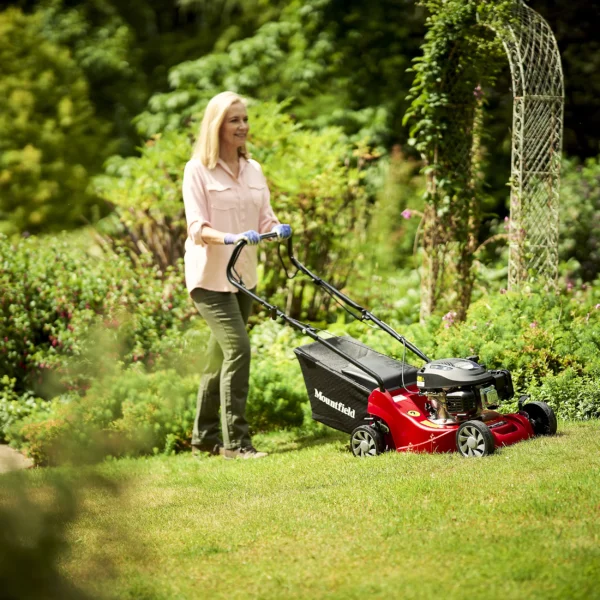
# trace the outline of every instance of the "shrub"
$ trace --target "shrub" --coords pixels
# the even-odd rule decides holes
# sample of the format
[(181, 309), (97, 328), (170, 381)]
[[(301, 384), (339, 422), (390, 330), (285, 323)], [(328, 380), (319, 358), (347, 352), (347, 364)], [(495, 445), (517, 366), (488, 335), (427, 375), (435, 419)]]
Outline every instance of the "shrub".
[[(48, 372), (63, 367), (66, 357), (84, 356), (86, 348), (98, 342), (89, 332), (95, 330), (114, 331), (121, 341), (120, 355), (113, 357), (127, 363), (139, 361), (151, 362), (156, 359), (156, 348), (162, 344), (167, 331), (180, 329), (196, 313), (183, 284), (181, 266), (162, 272), (147, 259), (135, 268), (122, 253), (109, 253), (101, 257), (92, 256), (71, 245), (66, 234), (57, 237), (29, 238), (12, 245), (6, 237), (0, 237), (0, 372), (16, 380), (14, 390), (18, 393), (36, 389), (43, 394)], [(94, 373), (94, 366), (89, 364), (88, 375)]]
[(559, 251), (561, 260), (571, 261), (570, 277), (592, 281), (600, 275), (600, 157), (587, 159), (582, 165), (575, 160), (565, 161), (561, 178), (561, 191), (560, 246)]
[(15, 390), (16, 379), (4, 375), (0, 380), (0, 443), (8, 441), (8, 433), (12, 425), (22, 420), (32, 414), (40, 412), (48, 412), (50, 403), (40, 398), (37, 398), (33, 392), (29, 391), (19, 395)]
[(300, 369), (292, 349), (309, 340), (288, 326), (265, 320), (253, 328), (251, 335), (251, 345), (253, 349), (253, 356), (251, 365), (250, 388), (247, 410), (247, 416), (251, 427), (255, 430), (265, 431), (281, 427), (299, 426), (303, 423), (304, 417), (303, 404), (307, 403), (307, 395)]
[(508, 293), (485, 297), (470, 306), (465, 323), (456, 323), (452, 312), (443, 317), (442, 325), (426, 350), (435, 357), (479, 355), (481, 362), (492, 368), (503, 367), (511, 370), (516, 389), (523, 392), (534, 382), (570, 369), (579, 376), (587, 375), (597, 377), (600, 372), (600, 305), (594, 291), (590, 289), (575, 293), (550, 294), (546, 293)]
[(125, 371), (117, 367), (110, 375), (94, 381), (84, 397), (73, 395), (67, 403), (56, 399), (49, 414), (35, 414), (10, 427), (10, 436), (14, 443), (25, 448), (37, 464), (51, 464), (101, 458), (106, 455), (116, 456), (155, 453), (180, 449), (189, 445), (195, 409), (197, 382), (194, 378), (182, 378), (173, 369), (149, 374), (140, 366)]
[[(196, 406), (196, 397), (203, 361), (200, 345), (207, 339), (201, 335), (201, 340), (191, 342), (197, 357), (188, 355), (187, 368), (167, 368), (149, 372), (142, 364), (131, 364), (128, 369), (117, 363), (107, 361), (102, 375), (93, 380), (84, 396), (74, 395), (57, 397), (50, 403), (44, 403), (43, 410), (25, 412), (7, 426), (8, 437), (14, 445), (25, 447), (37, 464), (53, 464), (76, 460), (95, 460), (106, 455), (115, 456), (170, 452), (189, 448)], [(251, 371), (247, 417), (253, 432), (302, 425), (305, 413), (306, 393), (298, 365), (291, 349), (290, 339), (298, 338), (291, 329), (267, 321), (252, 332), (254, 355)], [(100, 354), (104, 347), (101, 343)]]
[(600, 418), (600, 373), (595, 377), (586, 375), (581, 376), (573, 368), (569, 368), (557, 375), (552, 375), (547, 377), (539, 383), (534, 381), (528, 390), (531, 395), (531, 399), (548, 403), (555, 411), (558, 417), (563, 419), (584, 420), (595, 418)]

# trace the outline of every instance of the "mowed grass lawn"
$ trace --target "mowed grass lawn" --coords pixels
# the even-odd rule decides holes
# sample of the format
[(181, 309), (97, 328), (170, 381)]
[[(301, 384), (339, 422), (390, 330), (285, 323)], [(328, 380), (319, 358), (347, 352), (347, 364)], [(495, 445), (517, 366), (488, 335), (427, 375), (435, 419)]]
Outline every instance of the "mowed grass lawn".
[[(121, 484), (121, 494), (88, 492), (82, 516), (70, 528), (71, 551), (61, 565), (74, 583), (110, 597), (143, 599), (354, 598), (441, 598), (447, 599), (600, 598), (600, 421), (576, 424), (560, 423), (557, 437), (539, 438), (504, 449), (485, 459), (464, 459), (457, 455), (388, 454), (372, 459), (357, 460), (347, 451), (348, 438), (337, 434), (303, 443), (288, 432), (254, 439), (257, 445), (274, 451), (267, 459), (254, 461), (226, 461), (220, 458), (195, 458), (190, 455), (106, 462), (97, 470)], [(43, 484), (44, 470), (28, 475)], [(112, 575), (107, 578), (101, 567), (112, 563)]]

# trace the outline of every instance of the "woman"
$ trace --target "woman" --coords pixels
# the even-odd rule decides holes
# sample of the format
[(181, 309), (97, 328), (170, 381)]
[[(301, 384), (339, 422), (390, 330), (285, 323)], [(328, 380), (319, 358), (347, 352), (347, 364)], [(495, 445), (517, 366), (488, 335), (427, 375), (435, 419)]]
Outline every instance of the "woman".
[[(186, 165), (183, 180), (183, 195), (189, 236), (185, 244), (185, 272), (187, 288), (198, 310), (212, 331), (208, 346), (208, 359), (198, 391), (197, 409), (192, 438), (194, 452), (204, 452), (212, 455), (221, 454), (226, 458), (262, 458), (266, 453), (256, 451), (252, 445), (245, 413), (249, 379), (250, 347), (246, 326), (251, 307), (251, 298), (241, 293), (227, 281), (226, 267), (236, 242), (243, 238), (248, 242), (235, 267), (248, 289), (255, 289), (257, 281), (257, 245), (261, 233), (276, 232), (280, 240), (291, 236), (290, 225), (281, 225), (271, 209), (269, 189), (259, 164), (249, 158), (245, 145), (249, 127), (245, 104), (240, 96), (231, 92), (224, 92), (212, 98), (206, 109), (192, 158)], [(222, 415), (219, 428), (219, 407)]]

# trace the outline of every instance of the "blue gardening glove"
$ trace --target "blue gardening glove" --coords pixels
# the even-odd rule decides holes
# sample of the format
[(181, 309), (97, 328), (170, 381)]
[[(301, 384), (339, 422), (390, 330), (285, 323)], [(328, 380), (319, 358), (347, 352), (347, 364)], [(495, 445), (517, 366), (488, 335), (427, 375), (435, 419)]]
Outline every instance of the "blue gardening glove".
[(276, 225), (272, 228), (271, 232), (276, 232), (278, 240), (287, 239), (292, 236), (292, 230), (289, 224), (281, 224), (280, 225)]
[(249, 245), (257, 245), (260, 241), (260, 236), (258, 232), (254, 230), (250, 230), (239, 234), (235, 234), (227, 233), (224, 237), (224, 244), (229, 245), (234, 244), (244, 238)]

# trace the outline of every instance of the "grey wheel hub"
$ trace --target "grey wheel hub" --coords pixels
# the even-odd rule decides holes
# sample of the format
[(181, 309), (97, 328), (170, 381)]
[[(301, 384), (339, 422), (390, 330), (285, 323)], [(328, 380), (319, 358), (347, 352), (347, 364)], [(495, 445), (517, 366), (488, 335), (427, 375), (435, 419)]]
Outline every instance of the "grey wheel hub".
[(471, 457), (472, 456), (479, 457), (484, 455), (485, 451), (485, 441), (481, 432), (474, 427), (468, 426), (463, 428), (459, 435), (458, 440), (459, 447), (463, 455)]
[(357, 431), (352, 438), (352, 449), (354, 454), (361, 457), (370, 456), (374, 456), (377, 454), (376, 443), (373, 437), (367, 431)]

